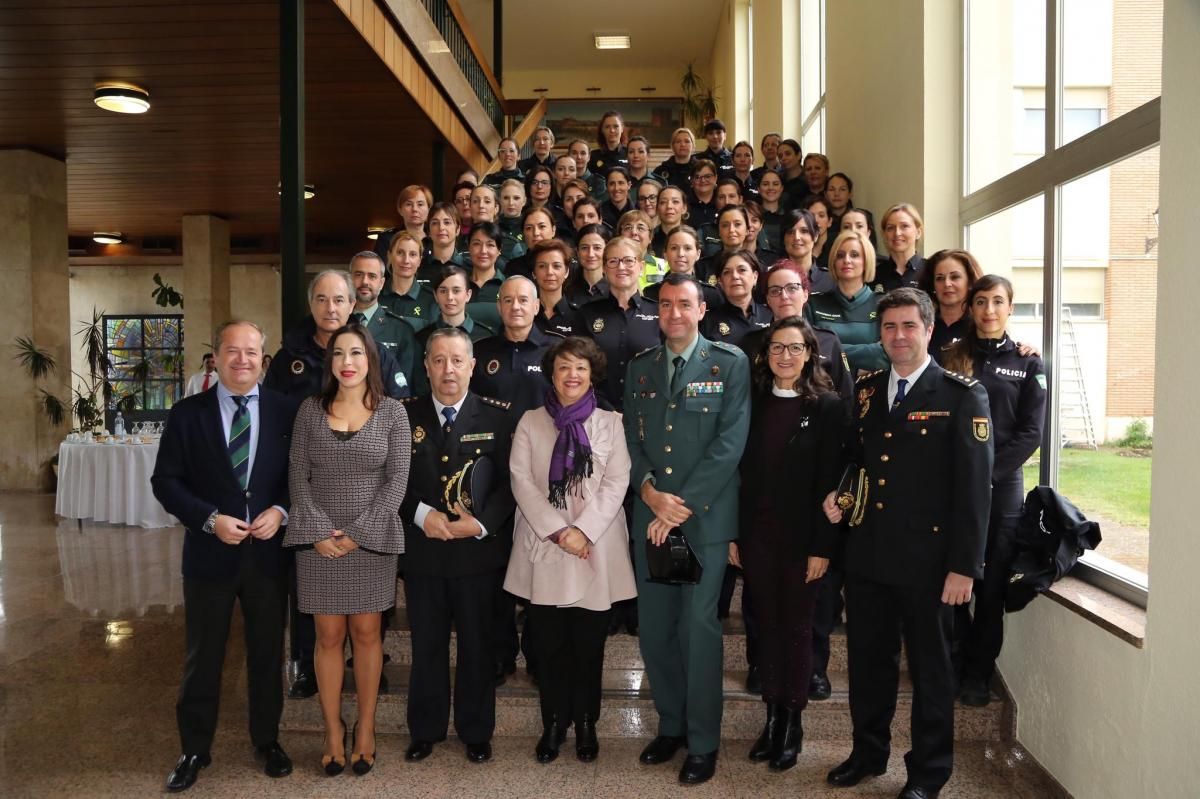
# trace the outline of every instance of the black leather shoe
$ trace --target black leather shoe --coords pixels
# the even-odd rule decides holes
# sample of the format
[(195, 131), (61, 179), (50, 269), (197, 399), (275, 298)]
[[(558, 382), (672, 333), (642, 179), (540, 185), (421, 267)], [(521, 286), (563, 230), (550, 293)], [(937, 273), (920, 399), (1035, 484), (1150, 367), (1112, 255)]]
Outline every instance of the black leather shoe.
[(785, 771), (795, 766), (798, 755), (802, 747), (803, 731), (801, 724), (801, 713), (800, 709), (784, 708), (780, 711), (778, 736), (773, 743), (769, 766), (772, 771)]
[(810, 679), (808, 698), (815, 701), (823, 701), (831, 698), (832, 688), (827, 675), (814, 671)]
[(656, 736), (644, 749), (638, 758), (641, 763), (649, 765), (655, 765), (667, 762), (673, 759), (678, 750), (686, 744), (686, 739), (682, 737), (664, 736)]
[(851, 757), (829, 772), (827, 776), (827, 783), (837, 787), (850, 787), (856, 785), (864, 779), (873, 776), (880, 776), (886, 772), (886, 768), (876, 770), (867, 767)]
[(614, 611), (611, 613), (608, 626), (608, 635), (614, 635), (620, 632), (622, 622), (618, 613)]
[(414, 762), (424, 760), (432, 753), (434, 744), (432, 742), (420, 740), (413, 740), (410, 744), (406, 751), (405, 758), (407, 761)]
[(745, 688), (747, 692), (756, 695), (762, 695), (762, 682), (759, 670), (757, 666), (751, 665), (748, 671), (745, 684)]
[(964, 677), (959, 692), (959, 699), (962, 704), (973, 707), (985, 707), (991, 702), (991, 692), (986, 682), (976, 677)]
[(686, 757), (679, 774), (679, 782), (686, 785), (694, 785), (706, 782), (714, 776), (717, 762), (717, 751), (704, 755), (694, 755), (690, 754)]
[(575, 723), (576, 737), (576, 749), (577, 759), (583, 762), (592, 762), (597, 758), (599, 751), (599, 746), (594, 719), (585, 714), (581, 721)]
[(256, 756), (264, 762), (264, 772), (268, 777), (279, 778), (292, 774), (293, 766), (291, 759), (276, 741), (256, 748)]
[(762, 732), (749, 751), (749, 759), (753, 762), (762, 762), (771, 758), (773, 742), (776, 736), (776, 731), (780, 715), (780, 706), (768, 702), (766, 706), (767, 719)]
[(536, 761), (543, 764), (552, 762), (558, 757), (560, 748), (567, 736), (567, 729), (559, 726), (555, 722), (545, 726), (543, 733), (535, 748)]
[(484, 743), (466, 744), (466, 750), (467, 758), (474, 763), (482, 763), (490, 760), (492, 756), (492, 749), (489, 741)]
[(199, 770), (211, 764), (211, 757), (207, 755), (194, 755), (182, 754), (178, 760), (174, 768), (167, 778), (166, 789), (171, 792), (179, 792), (188, 789), (197, 781)]
[(297, 675), (290, 688), (289, 693), (289, 697), (294, 699), (309, 698), (315, 695), (318, 690), (315, 673), (308, 671), (301, 671)]
[(497, 661), (495, 669), (495, 687), (501, 687), (506, 681), (507, 676), (515, 673), (516, 669), (515, 662), (503, 662)]
[(937, 799), (940, 791), (912, 785), (906, 785), (898, 796), (898, 799)]

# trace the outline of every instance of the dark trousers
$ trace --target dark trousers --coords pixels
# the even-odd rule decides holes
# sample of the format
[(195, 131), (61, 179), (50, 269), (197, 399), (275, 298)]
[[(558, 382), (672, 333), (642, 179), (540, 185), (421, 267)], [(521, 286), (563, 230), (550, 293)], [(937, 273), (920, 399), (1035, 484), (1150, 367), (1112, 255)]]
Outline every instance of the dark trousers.
[(815, 674), (827, 675), (831, 651), (831, 638), (836, 626), (842, 619), (844, 604), (842, 593), (846, 575), (835, 560), (818, 583), (818, 591), (813, 621), (812, 644), (813, 656), (812, 669)]
[(314, 669), (314, 654), (316, 638), (314, 617), (310, 614), (301, 613), (298, 607), (297, 578), (295, 562), (296, 549), (290, 547), (287, 551), (289, 623), (290, 633), (289, 639), (290, 658), (298, 663), (300, 672), (312, 674)]
[(446, 740), (451, 703), (449, 647), (452, 622), (457, 636), (457, 657), (453, 695), (454, 721), (458, 737), (466, 743), (484, 743), (491, 739), (495, 727), (494, 642), (494, 624), (498, 577), (495, 572), (457, 577), (441, 577), (407, 572), (405, 578), (406, 603), (411, 630), (412, 662), (407, 714), (407, 722), (413, 739), (432, 742)]
[(534, 640), (535, 656), (539, 665), (539, 691), (543, 724), (546, 728), (554, 723), (562, 729), (573, 723), (578, 724), (586, 717), (595, 720), (599, 717), (601, 698), (601, 681), (607, 632), (611, 611), (593, 611), (580, 608), (563, 608), (529, 603), (528, 616), (538, 631)]
[(184, 577), (186, 661), (176, 706), (177, 723), (183, 754), (208, 754), (216, 731), (223, 666), (235, 599), (242, 608), (246, 654), (250, 736), (253, 746), (266, 745), (276, 740), (283, 705), (282, 660), (285, 601), (284, 578), (260, 575), (255, 568), (251, 545), (249, 540), (240, 546), (242, 557), (237, 577), (232, 583), (219, 583)]
[(516, 597), (502, 588), (503, 572), (497, 581), (497, 593), (495, 602), (494, 637), (494, 663), (506, 665), (513, 664), (520, 650), (516, 622)]
[(911, 723), (912, 750), (905, 755), (909, 784), (937, 791), (950, 779), (953, 763), (955, 688), (950, 653), (954, 608), (941, 602), (942, 579), (919, 586), (892, 586), (848, 575), (846, 585), (850, 704), (853, 727), (853, 759), (875, 771), (885, 769), (890, 753), (890, 726), (895, 713), (899, 680), (899, 659), (902, 635), (914, 690)]
[(756, 637), (757, 661), (762, 681), (764, 701), (803, 711), (808, 701), (808, 690), (812, 672), (812, 621), (820, 582), (806, 583), (807, 559), (790, 559), (780, 555), (780, 548), (766, 542), (748, 543), (740, 551), (746, 579), (744, 591), (753, 590), (759, 633)]
[(972, 614), (967, 605), (957, 606), (955, 622), (956, 645), (960, 652), (961, 675), (989, 682), (1003, 644), (1004, 599), (1014, 552), (1014, 540), (1022, 509), (1024, 492), (1022, 474), (1018, 470), (993, 485), (991, 511), (986, 548), (984, 577), (974, 583), (974, 608)]

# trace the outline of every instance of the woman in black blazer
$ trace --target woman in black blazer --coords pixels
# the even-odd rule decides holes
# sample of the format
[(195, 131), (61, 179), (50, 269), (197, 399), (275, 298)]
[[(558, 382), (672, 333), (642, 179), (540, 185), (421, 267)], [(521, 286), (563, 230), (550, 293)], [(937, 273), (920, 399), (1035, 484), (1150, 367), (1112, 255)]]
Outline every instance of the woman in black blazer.
[(828, 568), (837, 530), (820, 510), (823, 498), (838, 487), (844, 409), (825, 370), (820, 366), (817, 340), (811, 325), (796, 315), (775, 321), (769, 329), (764, 358), (754, 365), (756, 392), (752, 405), (751, 428), (740, 467), (741, 477), (739, 540), (730, 546), (730, 562), (742, 566), (759, 628), (757, 659), (767, 711), (766, 726), (748, 755), (755, 762), (769, 760), (772, 769), (782, 771), (795, 765), (803, 734), (800, 717), (807, 704), (812, 667), (812, 623), (820, 579)]

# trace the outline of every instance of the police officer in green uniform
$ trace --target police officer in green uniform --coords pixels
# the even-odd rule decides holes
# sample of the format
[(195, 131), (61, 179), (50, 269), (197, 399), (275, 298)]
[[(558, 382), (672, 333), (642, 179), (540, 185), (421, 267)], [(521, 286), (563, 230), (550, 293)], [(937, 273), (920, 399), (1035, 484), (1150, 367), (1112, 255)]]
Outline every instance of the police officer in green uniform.
[(482, 323), (494, 331), (502, 327), (496, 303), (501, 285), (506, 277), (499, 267), (501, 236), (498, 226), (491, 222), (480, 222), (473, 226), (469, 235), (469, 249), (471, 296), (468, 314), (476, 321)]
[(383, 263), (373, 251), (363, 251), (353, 257), (349, 266), (355, 289), (355, 307), (350, 319), (364, 325), (378, 344), (392, 355), (404, 376), (406, 386), (411, 385), (416, 362), (419, 358), (414, 330), (402, 317), (380, 302), (380, 294), (385, 282)]
[(433, 293), (428, 284), (417, 277), (422, 261), (421, 246), (416, 237), (406, 231), (401, 231), (394, 236), (388, 250), (387, 265), (390, 278), (379, 297), (379, 303), (400, 317), (416, 331), (426, 326), (436, 314), (436, 303)]
[[(747, 357), (736, 347), (706, 340), (697, 330), (705, 308), (700, 287), (690, 276), (670, 274), (660, 292), (660, 323), (667, 343), (641, 353), (629, 365), (625, 383), (624, 426), (632, 463), (631, 478), (640, 484), (631, 527), (639, 594), (640, 645), (659, 718), (658, 735), (639, 756), (646, 765), (667, 762), (686, 742), (688, 753), (679, 775), (680, 783), (695, 784), (709, 780), (715, 772), (722, 716), (722, 630), (716, 607), (728, 557), (728, 542), (737, 537), (738, 464), (748, 435), (750, 374)], [(651, 583), (645, 544), (661, 545), (676, 526), (680, 528), (704, 569), (697, 585)]]
[[(955, 677), (950, 652), (955, 608), (970, 601), (975, 580), (982, 578), (990, 504), (993, 449), (988, 394), (977, 380), (943, 370), (927, 353), (935, 317), (932, 302), (922, 290), (906, 287), (887, 292), (879, 302), (881, 341), (892, 366), (857, 380), (855, 423), (857, 435), (847, 450), (852, 462), (861, 466), (860, 506), (854, 507), (846, 542), (846, 599), (848, 623), (849, 689), (854, 744), (848, 759), (828, 773), (827, 782), (843, 788), (886, 771), (890, 753), (891, 725), (896, 708), (902, 640), (912, 681), (911, 749), (904, 757), (908, 779), (898, 799), (934, 799), (951, 776), (953, 766)], [(832, 492), (824, 501), (825, 512), (835, 524), (842, 517)]]
[[(469, 272), (460, 266), (447, 266), (443, 270), (433, 288), (438, 309), (438, 313), (431, 323), (416, 333), (417, 352), (426, 352), (428, 339), (434, 330), (450, 327), (461, 328), (473, 342), (495, 335), (494, 329), (473, 319), (467, 312), (472, 290)], [(429, 387), (423, 359), (418, 361), (413, 380), (413, 395), (417, 397), (429, 392)]]

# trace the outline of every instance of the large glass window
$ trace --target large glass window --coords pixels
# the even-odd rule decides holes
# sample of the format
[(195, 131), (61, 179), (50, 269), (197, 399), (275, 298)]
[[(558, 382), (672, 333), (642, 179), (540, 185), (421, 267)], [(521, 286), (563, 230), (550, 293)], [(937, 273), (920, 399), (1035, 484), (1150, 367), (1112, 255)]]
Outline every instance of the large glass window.
[(146, 316), (105, 316), (103, 318), (109, 362), (107, 378), (112, 387), (114, 402), (131, 396), (137, 408), (141, 410), (167, 410), (183, 395), (182, 315)]
[(825, 0), (800, 0), (800, 101), (802, 124), (800, 142), (803, 152), (825, 152), (825, 67), (826, 59), (825, 36)]
[[(1014, 337), (1042, 345), (1051, 375), (1050, 417), (1042, 450), (1026, 470), (1026, 483), (1052, 484), (1101, 525), (1104, 540), (1097, 552), (1086, 554), (1080, 574), (1100, 577), (1130, 598), (1144, 601), (1148, 585), (1150, 481), (1153, 441), (1155, 303), (1157, 278), (1158, 129), (1161, 76), (1162, 0), (1011, 0), (970, 0), (967, 6), (964, 159), (966, 187), (961, 216), (967, 243), (987, 271), (1010, 276), (1015, 290)], [(1046, 63), (1055, 67), (1054, 81), (1046, 81)]]

